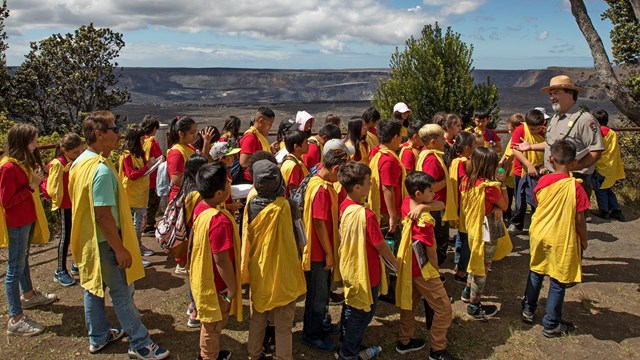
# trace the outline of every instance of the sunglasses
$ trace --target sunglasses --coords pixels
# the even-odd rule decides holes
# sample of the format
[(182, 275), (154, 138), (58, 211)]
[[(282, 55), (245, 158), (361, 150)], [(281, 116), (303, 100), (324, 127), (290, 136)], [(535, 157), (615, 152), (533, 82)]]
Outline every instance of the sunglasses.
[(107, 127), (102, 130), (104, 132), (108, 132), (106, 131), (111, 130), (115, 133), (118, 134), (119, 132), (119, 128), (116, 126), (112, 127)]

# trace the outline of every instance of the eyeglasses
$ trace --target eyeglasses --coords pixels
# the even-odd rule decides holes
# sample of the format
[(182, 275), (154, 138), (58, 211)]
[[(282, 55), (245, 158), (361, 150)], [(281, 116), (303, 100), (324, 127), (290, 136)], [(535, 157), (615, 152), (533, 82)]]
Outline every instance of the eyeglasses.
[(112, 127), (109, 127), (105, 128), (101, 131), (106, 132), (109, 130), (113, 130), (112, 131), (117, 134), (119, 133), (119, 128), (116, 126)]

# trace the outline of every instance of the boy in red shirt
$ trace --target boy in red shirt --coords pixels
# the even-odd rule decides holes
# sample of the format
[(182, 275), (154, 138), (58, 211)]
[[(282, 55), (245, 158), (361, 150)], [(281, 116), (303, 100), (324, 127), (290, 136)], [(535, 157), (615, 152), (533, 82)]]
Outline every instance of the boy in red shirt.
[(399, 156), (404, 167), (407, 173), (416, 170), (416, 164), (420, 151), (424, 145), (424, 144), (418, 133), (420, 129), (425, 123), (421, 121), (416, 121), (411, 124), (408, 128), (408, 136), (409, 138), (407, 142), (403, 144), (400, 150)]
[(499, 155), (502, 151), (502, 146), (500, 142), (500, 138), (494, 130), (488, 128), (488, 125), (491, 118), (491, 112), (485, 109), (477, 109), (473, 115), (473, 120), (476, 125), (474, 132), (483, 135), (484, 139), (484, 146), (491, 149)]
[[(145, 157), (148, 159), (152, 157), (158, 159), (163, 155), (163, 153), (158, 141), (154, 138), (159, 128), (159, 120), (155, 117), (151, 115), (145, 115), (140, 126), (145, 130), (146, 134), (143, 145), (143, 149), (145, 153)], [(154, 170), (149, 176), (149, 189), (146, 222), (144, 233), (152, 232), (155, 235), (156, 219), (156, 215), (158, 211), (160, 203), (160, 198), (156, 192), (156, 188), (157, 170)]]
[(374, 315), (377, 303), (378, 293), (384, 294), (388, 291), (385, 270), (381, 257), (396, 270), (399, 264), (383, 238), (375, 213), (364, 206), (363, 199), (370, 193), (371, 181), (371, 169), (364, 164), (350, 161), (340, 167), (337, 177), (347, 193), (347, 197), (340, 207), (340, 232), (339, 267), (345, 286), (345, 302), (342, 309), (340, 335), (341, 346), (338, 355), (339, 360), (348, 359), (367, 358), (371, 358), (381, 351), (381, 347), (375, 346), (365, 350), (361, 349), (363, 336)]
[(281, 168), (282, 175), (286, 188), (285, 197), (290, 197), (292, 191), (298, 187), (304, 178), (309, 173), (308, 169), (304, 164), (301, 157), (308, 152), (309, 146), (307, 139), (308, 139), (308, 135), (304, 132), (299, 130), (294, 130), (286, 133), (285, 138), (285, 145), (288, 153), (284, 158)]
[(447, 342), (446, 335), (452, 319), (452, 308), (438, 271), (438, 261), (434, 243), (434, 220), (428, 211), (421, 211), (415, 220), (408, 216), (411, 211), (427, 204), (432, 205), (434, 194), (431, 187), (434, 181), (430, 175), (414, 171), (407, 176), (406, 187), (409, 194), (404, 200), (402, 208), (403, 220), (403, 232), (398, 254), (399, 265), (396, 292), (396, 303), (401, 309), (400, 316), (399, 337), (396, 349), (399, 354), (404, 354), (422, 349), (425, 344), (424, 340), (412, 337), (414, 333), (414, 323), (415, 311), (421, 297), (425, 300), (434, 313), (432, 323), (429, 329), (431, 350), (429, 355), (429, 359), (453, 359), (446, 349)]
[[(226, 324), (230, 314), (236, 314), (238, 321), (242, 321), (242, 297), (237, 295), (240, 288), (240, 242), (237, 225), (232, 215), (226, 210), (217, 208), (230, 196), (231, 188), (224, 165), (217, 162), (204, 165), (198, 172), (196, 180), (198, 192), (203, 199), (194, 209), (194, 218), (190, 273), (190, 284), (194, 299), (198, 307), (197, 318), (201, 322), (199, 359), (207, 360), (214, 359), (229, 359), (232, 353), (227, 350), (220, 350), (220, 335)], [(211, 296), (214, 292), (218, 296)]]
[(241, 150), (239, 160), (240, 165), (244, 168), (244, 180), (250, 184), (253, 180), (248, 170), (249, 160), (252, 154), (258, 151), (263, 151), (272, 152), (269, 144), (267, 138), (269, 131), (275, 120), (275, 113), (269, 107), (260, 107), (256, 113), (253, 124), (244, 134), (243, 136), (239, 141)]
[(542, 177), (534, 190), (538, 208), (532, 219), (530, 230), (530, 270), (522, 306), (522, 320), (532, 324), (543, 280), (547, 274), (550, 278), (549, 287), (546, 305), (546, 313), (543, 319), (543, 335), (548, 338), (558, 337), (572, 333), (575, 327), (572, 323), (562, 320), (562, 309), (566, 288), (581, 281), (581, 264), (582, 252), (587, 249), (587, 230), (584, 210), (588, 210), (590, 206), (589, 199), (579, 180), (572, 177), (570, 170), (576, 163), (576, 146), (565, 140), (559, 140), (552, 145), (550, 151), (550, 161), (555, 171)]
[(322, 167), (317, 174), (310, 179), (306, 189), (304, 203), (303, 220), (308, 241), (303, 251), (302, 261), (307, 287), (302, 338), (302, 342), (321, 351), (331, 351), (335, 348), (335, 344), (329, 337), (323, 325), (323, 321), (327, 314), (327, 304), (329, 300), (330, 271), (334, 269), (334, 281), (339, 281), (339, 272), (336, 265), (339, 240), (338, 231), (338, 195), (334, 188), (333, 183), (338, 180), (337, 176), (340, 166), (347, 161), (347, 155), (344, 151), (336, 149), (330, 151), (325, 155)]
[(307, 153), (302, 156), (305, 167), (310, 170), (314, 167), (322, 162), (323, 145), (329, 140), (341, 138), (340, 128), (333, 123), (326, 123), (319, 131), (317, 136), (308, 137), (309, 148)]

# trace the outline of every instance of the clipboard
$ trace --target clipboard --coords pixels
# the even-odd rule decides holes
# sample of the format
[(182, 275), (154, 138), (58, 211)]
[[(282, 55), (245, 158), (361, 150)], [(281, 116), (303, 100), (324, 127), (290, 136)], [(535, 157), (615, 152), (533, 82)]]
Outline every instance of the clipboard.
[(143, 175), (143, 176), (147, 176), (159, 168), (160, 164), (164, 162), (164, 156), (161, 156), (158, 161), (146, 171)]

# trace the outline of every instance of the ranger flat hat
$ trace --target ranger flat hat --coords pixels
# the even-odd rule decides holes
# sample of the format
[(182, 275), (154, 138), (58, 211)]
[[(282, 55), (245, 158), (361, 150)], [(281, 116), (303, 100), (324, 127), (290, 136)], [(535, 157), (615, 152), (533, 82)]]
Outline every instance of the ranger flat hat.
[(583, 93), (584, 89), (576, 85), (570, 77), (566, 75), (559, 75), (551, 78), (549, 86), (541, 88), (540, 91), (544, 93), (548, 93), (554, 89), (568, 89), (577, 91), (579, 93)]

